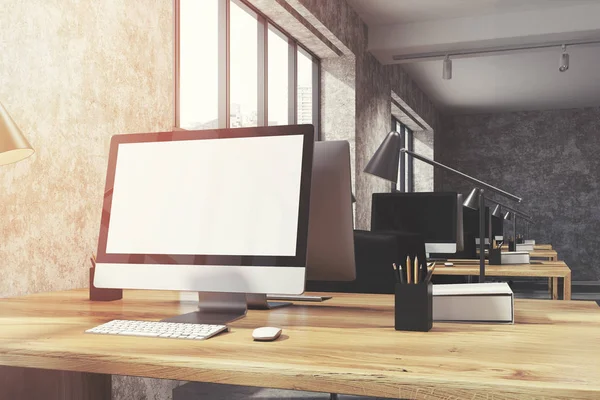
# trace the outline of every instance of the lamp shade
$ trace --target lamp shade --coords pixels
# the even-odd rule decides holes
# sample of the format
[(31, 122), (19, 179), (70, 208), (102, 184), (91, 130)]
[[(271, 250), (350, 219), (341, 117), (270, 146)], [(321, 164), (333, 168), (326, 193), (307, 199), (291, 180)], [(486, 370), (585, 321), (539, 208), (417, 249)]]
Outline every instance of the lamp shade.
[(500, 205), (498, 204), (497, 204), (494, 209), (492, 213), (492, 216), (500, 218), (503, 218), (503, 216), (500, 209)]
[(472, 189), (467, 198), (463, 203), (463, 206), (475, 210), (479, 210), (479, 205), (480, 189), (476, 188)]
[(368, 173), (393, 182), (397, 182), (399, 165), (400, 151), (402, 146), (399, 132), (391, 131), (387, 136), (374, 154), (365, 168), (364, 172)]
[(509, 211), (505, 213), (504, 218), (506, 220), (512, 220), (513, 217), (511, 212)]
[(32, 155), (34, 151), (6, 110), (0, 102), (0, 165), (10, 164), (24, 159)]

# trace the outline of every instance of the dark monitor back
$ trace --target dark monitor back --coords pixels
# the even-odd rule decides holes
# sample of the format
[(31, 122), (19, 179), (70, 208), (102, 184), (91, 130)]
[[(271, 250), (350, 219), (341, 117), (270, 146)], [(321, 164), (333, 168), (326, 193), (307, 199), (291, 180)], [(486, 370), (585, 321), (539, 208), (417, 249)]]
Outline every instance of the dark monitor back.
[[(458, 258), (464, 258), (468, 259), (477, 258), (477, 249), (476, 242), (479, 237), (479, 211), (464, 207), (463, 208), (464, 245), (463, 251), (452, 256)], [(494, 237), (503, 235), (503, 220), (504, 219), (492, 216), (492, 236)], [(485, 213), (485, 237), (488, 238), (489, 220), (489, 215), (490, 209), (486, 206)], [(443, 255), (448, 257), (451, 255)]]
[(492, 236), (494, 237), (499, 236), (503, 236), (503, 233), (504, 219), (499, 217), (493, 216), (492, 217)]
[[(479, 210), (473, 210), (467, 207), (463, 207), (463, 226), (464, 232), (474, 233), (478, 238), (479, 233)], [(492, 236), (503, 236), (503, 219), (498, 217), (492, 216)], [(487, 206), (485, 209), (485, 237), (488, 238), (489, 220), (489, 214), (490, 210)]]
[(421, 192), (417, 193), (375, 193), (372, 198), (371, 231), (399, 231), (420, 234), (426, 243), (455, 243), (458, 250), (463, 249), (462, 218), (462, 202), (458, 193), (454, 192)]

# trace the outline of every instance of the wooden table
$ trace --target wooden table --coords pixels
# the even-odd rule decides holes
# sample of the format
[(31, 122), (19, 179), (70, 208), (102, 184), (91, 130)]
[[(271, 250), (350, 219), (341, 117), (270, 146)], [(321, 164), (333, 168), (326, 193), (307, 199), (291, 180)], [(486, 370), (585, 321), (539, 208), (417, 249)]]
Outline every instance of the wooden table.
[[(555, 302), (540, 300), (515, 300), (515, 325), (435, 323), (429, 333), (394, 331), (393, 300), (392, 295), (333, 294), (333, 299), (322, 303), (306, 303), (269, 311), (249, 311), (246, 317), (230, 324), (231, 332), (203, 341), (93, 335), (83, 334), (84, 330), (113, 319), (155, 320), (194, 310), (195, 303), (180, 303), (177, 292), (125, 291), (123, 301), (89, 303), (86, 290), (78, 290), (34, 295), (0, 300), (0, 365), (14, 367), (1, 369), (0, 375), (6, 382), (25, 367), (86, 373), (95, 395), (84, 398), (106, 399), (105, 384), (110, 388), (110, 374), (276, 388), (406, 399), (508, 399), (513, 400), (600, 399), (600, 309), (595, 302)], [(252, 342), (251, 333), (254, 328), (269, 325), (283, 327), (283, 337), (272, 343)], [(28, 387), (43, 390), (43, 382), (31, 380), (25, 383)], [(43, 399), (52, 399), (50, 392)], [(80, 400), (84, 396), (68, 397)]]
[(553, 250), (534, 250), (529, 252), (531, 260), (532, 259), (542, 259), (550, 261), (558, 261), (557, 251)]
[[(550, 292), (552, 299), (558, 300), (558, 279), (563, 278), (563, 300), (571, 300), (571, 271), (564, 261), (542, 262), (539, 264), (520, 264), (498, 265), (489, 265), (486, 259), (485, 275), (497, 277), (547, 277), (551, 283)], [(434, 272), (435, 275), (446, 275), (463, 276), (468, 275), (475, 276), (479, 276), (479, 260), (447, 260), (455, 265), (451, 267), (445, 267), (442, 263), (438, 263)]]
[[(534, 245), (534, 250), (529, 252), (530, 256), (530, 259), (535, 260), (558, 261), (558, 255), (556, 251), (552, 249), (551, 245), (540, 244), (542, 245)], [(556, 299), (558, 294), (558, 278), (548, 277), (548, 288), (549, 292), (553, 299)], [(502, 249), (507, 251), (509, 246), (505, 245)]]
[[(543, 259), (549, 261), (558, 261), (558, 256), (556, 251), (551, 249), (536, 249), (535, 246), (533, 251), (529, 251), (530, 257), (532, 259)], [(508, 246), (503, 246), (502, 249), (504, 251), (508, 251)]]

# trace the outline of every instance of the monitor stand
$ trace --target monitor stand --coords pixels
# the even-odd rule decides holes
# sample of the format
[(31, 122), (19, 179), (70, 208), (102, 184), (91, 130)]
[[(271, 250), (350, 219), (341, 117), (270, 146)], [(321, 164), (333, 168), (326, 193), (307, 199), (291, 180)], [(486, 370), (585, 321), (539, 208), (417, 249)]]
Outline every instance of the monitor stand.
[(160, 322), (170, 322), (183, 323), (223, 325), (241, 318), (245, 316), (248, 308), (252, 309), (267, 310), (281, 307), (291, 305), (291, 303), (279, 302), (267, 302), (267, 296), (262, 294), (229, 293), (207, 292), (198, 292), (198, 311), (188, 313), (164, 319)]
[(267, 294), (246, 294), (248, 308), (258, 310), (268, 310), (288, 306), (293, 304), (290, 302), (269, 302)]

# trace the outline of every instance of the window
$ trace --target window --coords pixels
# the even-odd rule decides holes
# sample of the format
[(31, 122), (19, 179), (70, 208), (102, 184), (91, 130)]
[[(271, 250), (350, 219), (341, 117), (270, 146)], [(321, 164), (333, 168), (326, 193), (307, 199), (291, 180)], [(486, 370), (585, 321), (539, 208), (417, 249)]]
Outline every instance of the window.
[(293, 113), (289, 113), (289, 87), (288, 83), (289, 75), (289, 40), (285, 35), (272, 26), (269, 26), (268, 35), (268, 107), (268, 125), (286, 125), (293, 122)]
[[(404, 153), (400, 153), (399, 168), (397, 182), (392, 184), (392, 192), (396, 191), (405, 192), (410, 192), (414, 191), (414, 185), (413, 180), (414, 176), (413, 171), (413, 161), (412, 157), (408, 156)], [(413, 152), (414, 146), (413, 132), (407, 127), (395, 118), (392, 116), (392, 129), (399, 133), (401, 139), (402, 147), (407, 149)]]
[[(207, 59), (218, 60), (218, 17), (219, 13), (218, 0), (205, 0), (201, 2), (194, 0), (180, 0), (179, 37), (179, 91), (178, 126), (185, 129), (208, 129), (217, 127), (218, 111), (218, 104), (216, 100), (218, 96), (218, 63), (205, 63)], [(198, 37), (206, 38), (206, 40), (198, 41)]]
[(313, 105), (312, 107), (313, 95), (312, 81), (313, 71), (313, 62), (311, 56), (301, 49), (297, 49), (297, 124), (310, 124), (313, 120)]
[[(230, 128), (256, 126), (258, 122), (258, 44), (257, 40), (258, 30), (257, 14), (243, 5), (245, 4), (235, 1), (231, 1), (230, 10), (230, 109)], [(205, 62), (210, 62), (208, 58)]]
[(297, 124), (314, 124), (317, 138), (319, 134), (319, 60), (280, 28), (244, 0), (175, 0), (176, 27), (175, 88), (175, 126), (187, 129), (211, 129), (218, 128)]

